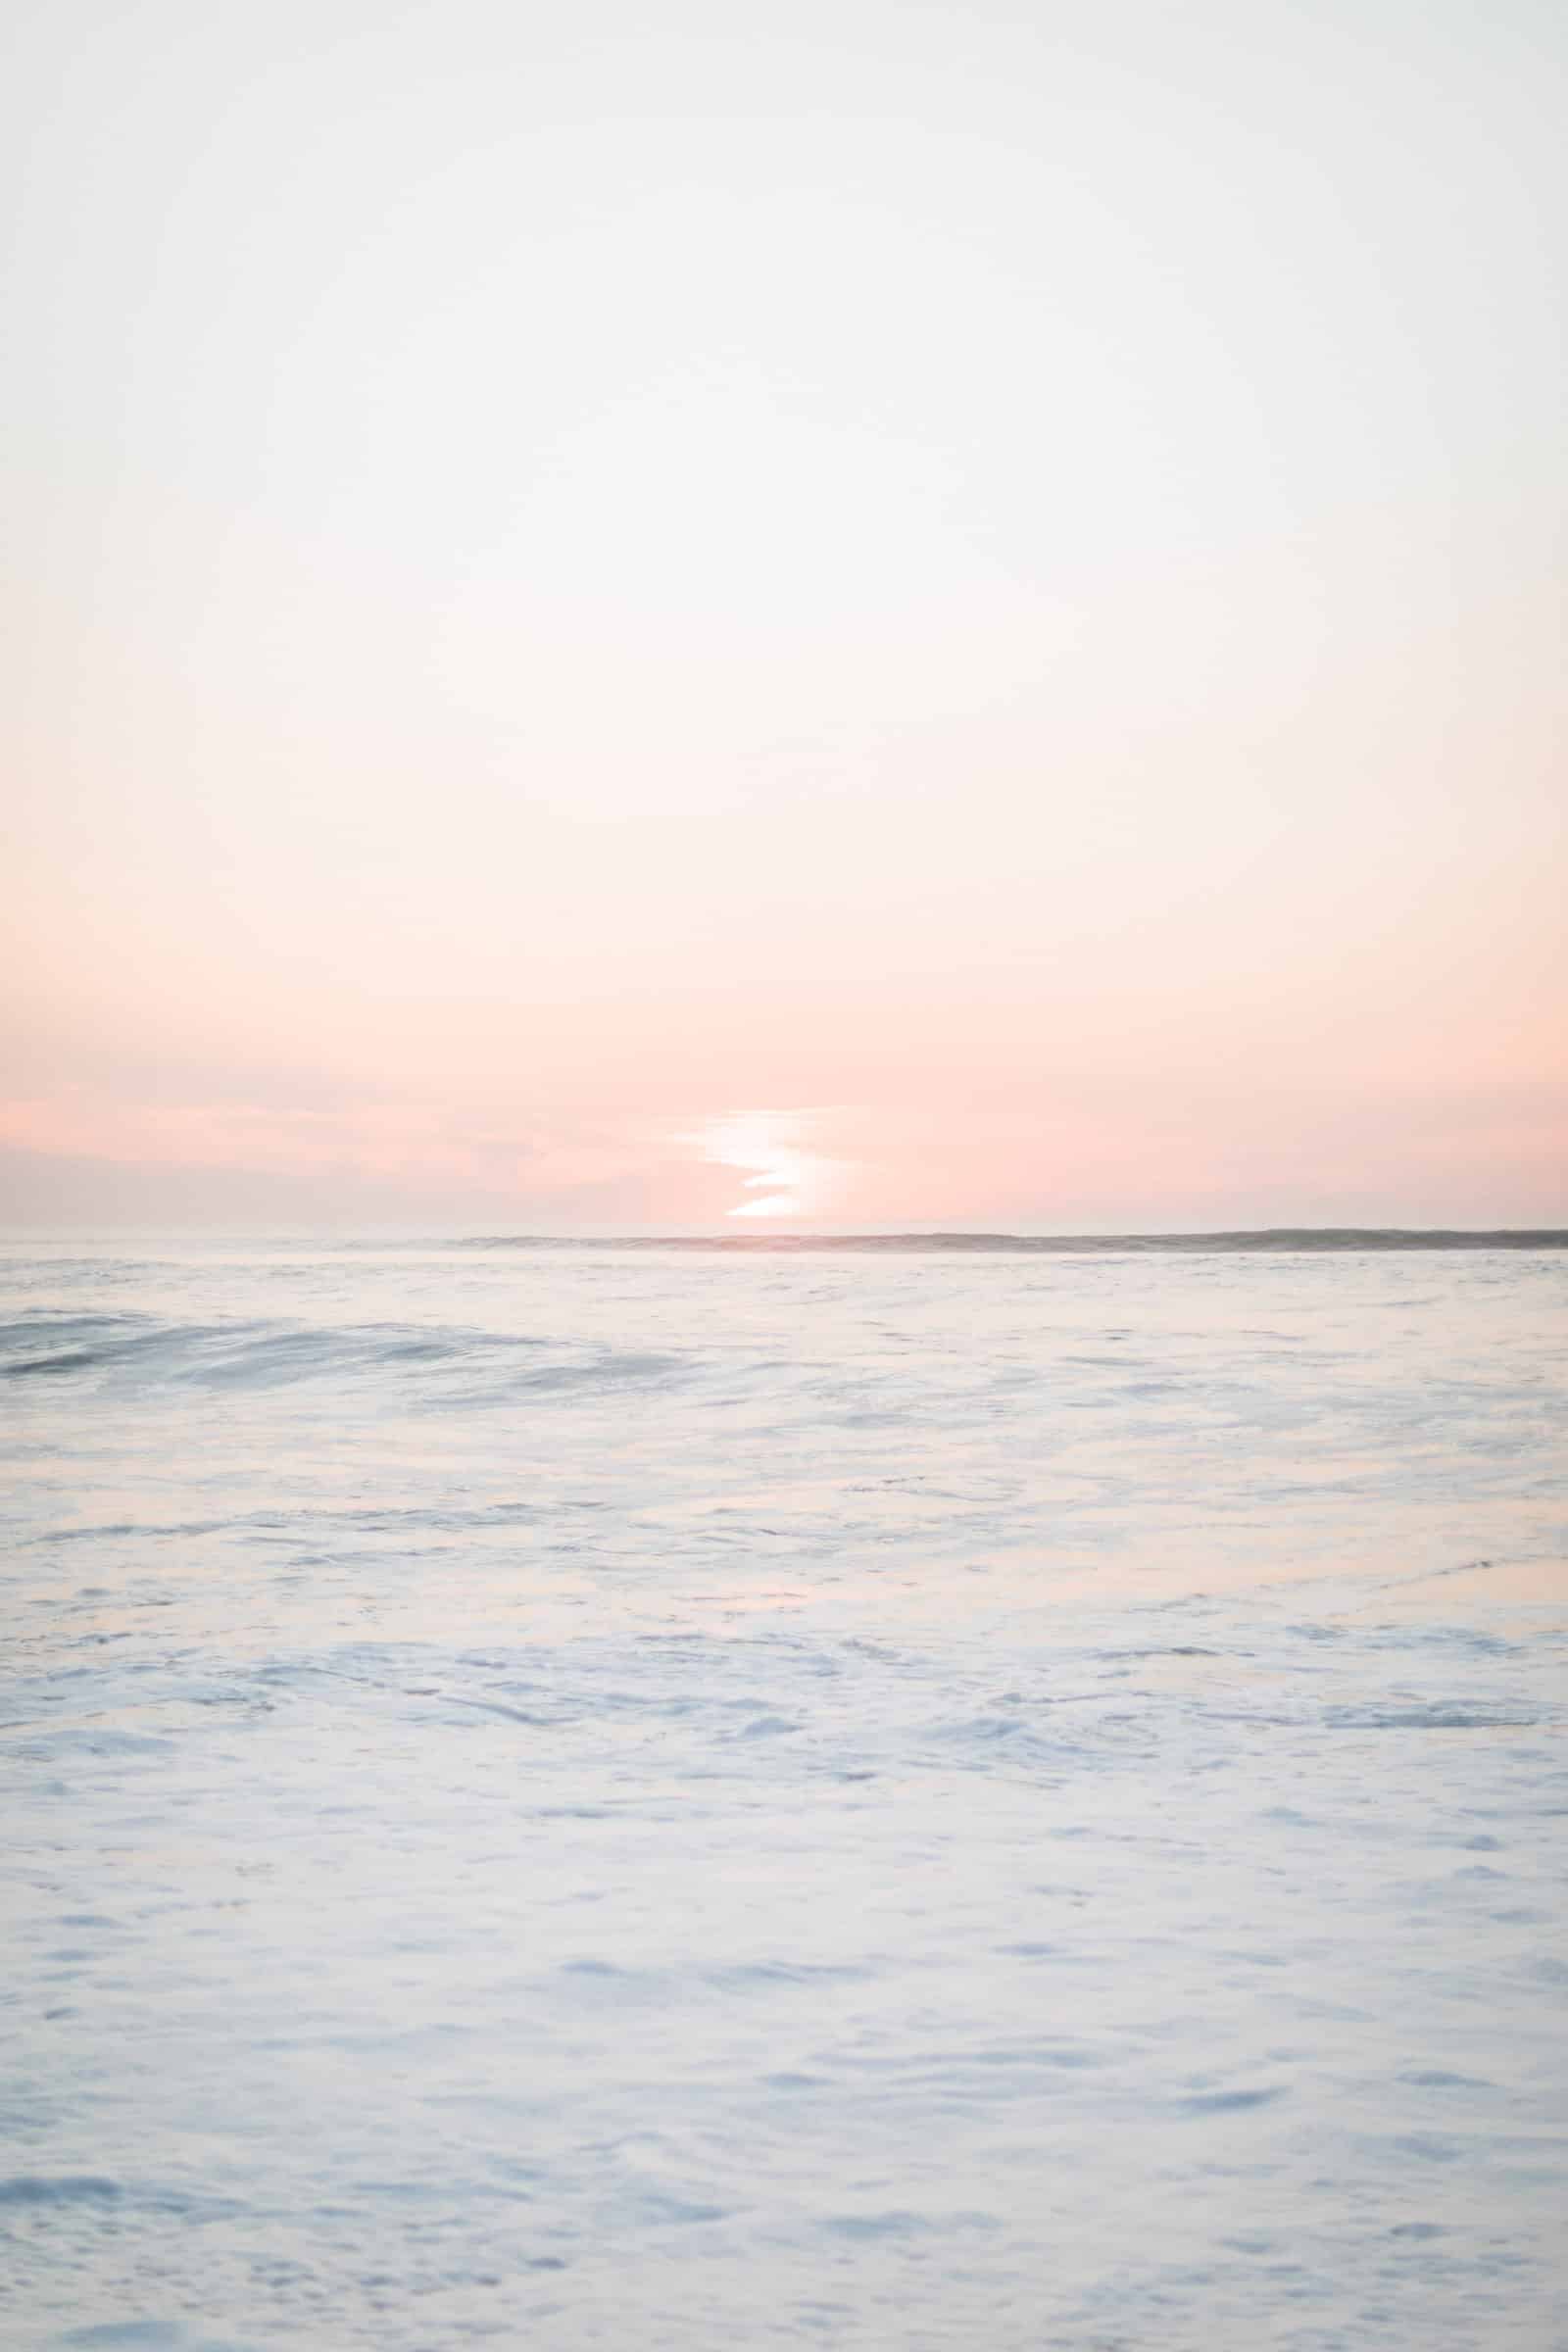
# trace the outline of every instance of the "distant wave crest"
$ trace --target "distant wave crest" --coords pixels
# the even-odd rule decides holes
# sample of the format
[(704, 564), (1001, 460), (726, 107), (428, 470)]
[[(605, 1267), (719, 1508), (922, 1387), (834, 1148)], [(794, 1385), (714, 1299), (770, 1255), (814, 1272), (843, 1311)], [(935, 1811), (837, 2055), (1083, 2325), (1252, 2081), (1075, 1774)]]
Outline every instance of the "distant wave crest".
[(740, 1254), (771, 1254), (808, 1251), (986, 1252), (1048, 1254), (1200, 1253), (1568, 1249), (1568, 1229), (1433, 1230), (1386, 1228), (1281, 1228), (1187, 1234), (1020, 1235), (980, 1231), (825, 1234), (737, 1234), (600, 1238), (480, 1234), (432, 1245), (466, 1250), (682, 1250)]

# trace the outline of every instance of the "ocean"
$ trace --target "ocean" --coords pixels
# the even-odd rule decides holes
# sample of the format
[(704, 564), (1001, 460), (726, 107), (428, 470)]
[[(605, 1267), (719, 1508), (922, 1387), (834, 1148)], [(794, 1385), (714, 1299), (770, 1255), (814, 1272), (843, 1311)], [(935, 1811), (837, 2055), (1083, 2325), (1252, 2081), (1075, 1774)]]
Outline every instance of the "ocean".
[(1568, 1251), (1542, 1248), (1405, 1248), (1377, 1237), (1061, 1247), (939, 1238), (859, 1248), (398, 1242), (11, 1242), (0, 1253), (0, 1408), (5, 1414), (0, 2339), (9, 2346), (424, 2352), (487, 2342), (544, 2352), (731, 2352), (812, 2345), (861, 2352), (1545, 2352), (1568, 2345)]

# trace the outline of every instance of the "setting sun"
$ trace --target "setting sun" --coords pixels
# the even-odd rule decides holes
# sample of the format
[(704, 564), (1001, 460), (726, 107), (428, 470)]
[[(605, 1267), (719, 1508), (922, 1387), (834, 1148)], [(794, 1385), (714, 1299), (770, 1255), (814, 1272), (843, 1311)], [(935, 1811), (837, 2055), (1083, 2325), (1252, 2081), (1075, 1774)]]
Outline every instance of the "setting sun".
[(805, 1147), (813, 1117), (808, 1111), (748, 1113), (717, 1121), (683, 1140), (695, 1144), (705, 1161), (742, 1171), (742, 1190), (760, 1197), (738, 1200), (723, 1213), (730, 1217), (767, 1218), (810, 1215), (827, 1203), (842, 1163)]
[(764, 1217), (797, 1215), (801, 1213), (801, 1204), (797, 1198), (781, 1194), (769, 1194), (760, 1200), (744, 1201), (726, 1212), (731, 1216)]

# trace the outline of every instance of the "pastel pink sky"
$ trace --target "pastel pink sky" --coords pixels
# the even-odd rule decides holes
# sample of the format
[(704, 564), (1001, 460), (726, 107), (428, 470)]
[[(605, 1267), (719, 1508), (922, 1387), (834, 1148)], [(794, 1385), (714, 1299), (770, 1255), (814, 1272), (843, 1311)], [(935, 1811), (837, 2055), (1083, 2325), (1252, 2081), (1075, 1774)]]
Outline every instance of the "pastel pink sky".
[(5, 1035), (0, 1040), (0, 1225), (392, 1225), (550, 1231), (1568, 1223), (1568, 1025), (1562, 625), (1563, 23), (1536, 0), (1004, 7), (634, 8), (280, 2), (267, 11), (31, 0), (0, 103), (18, 221), (5, 278), (21, 379), (6, 450), (5, 634), (23, 677), (6, 710)]

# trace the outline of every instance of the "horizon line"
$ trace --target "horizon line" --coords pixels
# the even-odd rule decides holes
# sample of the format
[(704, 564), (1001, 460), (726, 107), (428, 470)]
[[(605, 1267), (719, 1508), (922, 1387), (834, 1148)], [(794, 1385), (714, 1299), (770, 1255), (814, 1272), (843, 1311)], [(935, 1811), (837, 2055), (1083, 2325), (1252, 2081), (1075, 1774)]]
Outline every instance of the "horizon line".
[(288, 1227), (34, 1225), (0, 1229), (0, 1243), (82, 1242), (191, 1241), (488, 1250), (579, 1248), (708, 1249), (750, 1254), (826, 1249), (1016, 1250), (1026, 1251), (1268, 1250), (1362, 1250), (1497, 1249), (1568, 1250), (1568, 1227), (1267, 1226), (1186, 1230), (1126, 1228), (1101, 1232), (1022, 1232), (946, 1227), (826, 1231), (513, 1232), (367, 1224)]

